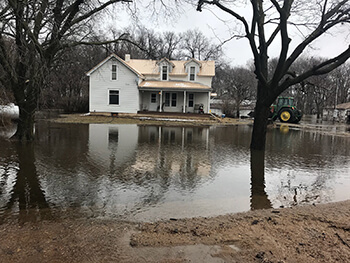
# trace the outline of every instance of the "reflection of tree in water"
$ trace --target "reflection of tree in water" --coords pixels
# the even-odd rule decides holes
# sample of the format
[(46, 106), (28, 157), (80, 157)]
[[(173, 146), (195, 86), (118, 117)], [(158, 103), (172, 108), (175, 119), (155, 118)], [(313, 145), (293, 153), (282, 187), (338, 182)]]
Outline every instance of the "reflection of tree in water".
[(257, 151), (251, 150), (251, 210), (258, 209), (267, 209), (272, 207), (271, 203), (269, 199), (265, 190), (264, 165), (264, 159), (265, 151)]
[(45, 198), (44, 193), (40, 186), (35, 164), (34, 147), (34, 143), (17, 144), (17, 151), (19, 167), (15, 184), (14, 184), (10, 199), (6, 206), (6, 210), (4, 214), (5, 219), (9, 214), (13, 214), (11, 210), (18, 210), (18, 218), (20, 223), (28, 221), (36, 221), (51, 218), (51, 212), (48, 204)]

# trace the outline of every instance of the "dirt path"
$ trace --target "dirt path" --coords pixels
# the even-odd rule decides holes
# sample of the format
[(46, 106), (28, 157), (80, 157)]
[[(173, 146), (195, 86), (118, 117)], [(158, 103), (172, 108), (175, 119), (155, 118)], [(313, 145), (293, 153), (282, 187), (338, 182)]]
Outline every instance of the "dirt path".
[(0, 262), (210, 262), (350, 262), (350, 201), (316, 206), (310, 206), (268, 210), (260, 210), (243, 213), (210, 218), (174, 219), (152, 223), (134, 223), (109, 220), (83, 219), (77, 220), (63, 220), (59, 222), (43, 221), (39, 223), (27, 223), (20, 226), (14, 223), (0, 225)]

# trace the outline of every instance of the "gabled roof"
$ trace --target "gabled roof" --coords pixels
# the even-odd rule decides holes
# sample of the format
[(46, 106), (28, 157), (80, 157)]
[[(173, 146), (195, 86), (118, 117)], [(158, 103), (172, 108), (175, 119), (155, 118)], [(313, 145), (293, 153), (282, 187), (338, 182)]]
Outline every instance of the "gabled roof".
[[(138, 59), (130, 59), (130, 61), (126, 62), (131, 67), (142, 73), (144, 75), (156, 75), (160, 73), (159, 70), (158, 61), (154, 60)], [(201, 64), (201, 67), (198, 76), (215, 76), (215, 61), (196, 61)], [(179, 75), (177, 76), (184, 75), (188, 75), (188, 74), (185, 70), (185, 64), (190, 61), (188, 61), (168, 60), (174, 65), (171, 73), (169, 73), (170, 76)]]
[(164, 58), (158, 61), (154, 60), (140, 59), (131, 59), (127, 61), (122, 59), (113, 53), (98, 64), (86, 73), (87, 76), (89, 76), (108, 61), (113, 58), (117, 60), (129, 69), (140, 77), (140, 78), (145, 79), (145, 75), (156, 75), (160, 74), (158, 65), (163, 61), (165, 61), (173, 66), (172, 71), (168, 74), (171, 76), (178, 76), (185, 75), (189, 74), (185, 71), (185, 67), (189, 62), (194, 62), (200, 65), (200, 70), (197, 76), (207, 76), (211, 77), (215, 76), (215, 61), (199, 61), (195, 59), (191, 59), (187, 61), (170, 60), (166, 58)]
[(174, 63), (173, 63), (168, 59), (164, 57), (165, 58), (163, 58), (156, 63), (158, 65), (164, 61), (168, 64), (169, 64), (173, 67), (175, 67)]
[(346, 103), (338, 104), (336, 107), (336, 109), (347, 110), (345, 109), (350, 109), (350, 102)]
[(191, 59), (187, 61), (184, 65), (184, 66), (188, 66), (186, 65), (190, 63), (193, 62), (197, 64), (201, 67), (202, 66), (201, 62), (195, 59), (196, 58), (191, 58)]
[(115, 54), (113, 53), (110, 55), (94, 67), (85, 74), (88, 76), (89, 76), (95, 71), (102, 66), (108, 61), (113, 58), (117, 59), (117, 60), (133, 72), (141, 78), (144, 78), (143, 74), (136, 69), (132, 67), (128, 64), (122, 59), (118, 56)]

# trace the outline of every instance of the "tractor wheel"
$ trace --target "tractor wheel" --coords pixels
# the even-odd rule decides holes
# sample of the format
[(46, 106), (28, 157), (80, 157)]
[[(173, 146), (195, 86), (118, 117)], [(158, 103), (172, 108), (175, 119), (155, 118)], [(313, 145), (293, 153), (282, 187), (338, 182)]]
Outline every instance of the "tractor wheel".
[(287, 122), (291, 122), (291, 121), (293, 118), (293, 114), (291, 110), (289, 109), (282, 109), (279, 113), (279, 117), (280, 121), (285, 123)]

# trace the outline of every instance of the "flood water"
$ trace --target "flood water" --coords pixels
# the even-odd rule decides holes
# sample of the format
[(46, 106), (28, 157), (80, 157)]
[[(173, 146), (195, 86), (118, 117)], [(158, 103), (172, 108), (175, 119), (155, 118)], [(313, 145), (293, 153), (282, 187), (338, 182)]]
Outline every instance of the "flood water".
[(48, 122), (38, 122), (36, 126), (36, 139), (34, 143), (20, 145), (0, 138), (0, 222), (11, 221), (21, 222), (75, 217), (80, 218), (92, 218), (121, 219), (139, 221), (200, 216), (212, 216), (265, 208), (324, 203), (350, 199), (350, 136), (337, 136), (331, 133), (320, 132), (282, 127), (268, 130), (264, 167), (263, 157), (258, 153), (251, 156), (249, 148), (251, 132), (251, 126), (217, 127), (178, 127), (96, 124), (60, 124)]

